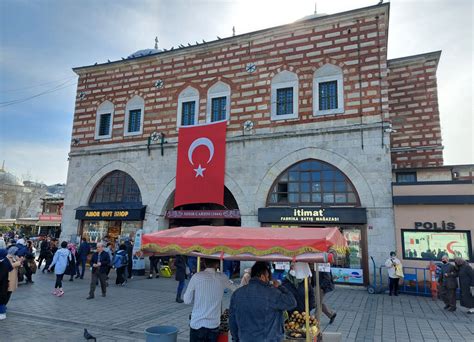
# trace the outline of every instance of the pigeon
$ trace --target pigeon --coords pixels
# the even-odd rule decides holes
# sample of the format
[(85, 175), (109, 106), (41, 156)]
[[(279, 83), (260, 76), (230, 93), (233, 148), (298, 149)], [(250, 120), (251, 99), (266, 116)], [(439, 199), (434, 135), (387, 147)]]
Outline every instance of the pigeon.
[(379, 5), (381, 5), (382, 4), (384, 0), (380, 0), (378, 4)]
[(216, 36), (218, 40), (222, 39), (218, 36)]
[(162, 48), (164, 49), (162, 50), (166, 52), (167, 50), (168, 49)]
[(87, 330), (87, 329), (84, 328), (84, 333), (83, 335), (86, 340), (91, 340), (96, 341), (96, 338), (90, 334)]
[(121, 57), (122, 60), (125, 60), (125, 58)]
[(97, 65), (99, 63), (97, 62), (93, 65)]
[(110, 63), (111, 62), (108, 58), (108, 62)]

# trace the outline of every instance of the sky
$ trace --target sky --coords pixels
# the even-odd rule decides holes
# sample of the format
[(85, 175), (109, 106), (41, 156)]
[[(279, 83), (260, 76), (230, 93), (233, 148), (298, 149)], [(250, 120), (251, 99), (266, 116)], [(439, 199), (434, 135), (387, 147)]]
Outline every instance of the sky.
[[(195, 0), (0, 0), (0, 163), (5, 160), (5, 169), (24, 180), (29, 179), (50, 184), (66, 182), (77, 79), (71, 68), (119, 59), (143, 48), (153, 48), (155, 36), (158, 36), (160, 49), (192, 42), (231, 36), (234, 25), (238, 34), (290, 23), (314, 12), (315, 2), (319, 13), (331, 14), (377, 4), (377, 0)], [(474, 124), (472, 100), (473, 62), (473, 0), (391, 0), (388, 57), (394, 58), (442, 50), (438, 71), (438, 91), (445, 165), (474, 164)]]

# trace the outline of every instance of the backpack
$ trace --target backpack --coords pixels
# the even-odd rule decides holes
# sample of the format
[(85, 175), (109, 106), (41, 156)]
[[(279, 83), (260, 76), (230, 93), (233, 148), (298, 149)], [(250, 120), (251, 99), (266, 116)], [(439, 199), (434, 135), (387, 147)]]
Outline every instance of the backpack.
[(115, 268), (119, 268), (127, 265), (128, 263), (128, 258), (126, 254), (124, 253), (117, 253), (115, 256), (113, 265)]
[(127, 266), (128, 264), (128, 256), (125, 252), (122, 256), (122, 262), (121, 264), (122, 268), (123, 266)]

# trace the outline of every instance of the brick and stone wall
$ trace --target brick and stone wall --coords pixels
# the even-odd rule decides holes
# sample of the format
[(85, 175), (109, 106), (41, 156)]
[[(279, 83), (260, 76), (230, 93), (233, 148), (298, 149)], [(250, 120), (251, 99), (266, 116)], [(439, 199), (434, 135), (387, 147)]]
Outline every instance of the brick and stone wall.
[[(317, 18), (195, 46), (164, 52), (151, 56), (74, 69), (79, 76), (72, 138), (79, 142), (72, 147), (72, 151), (114, 144), (143, 144), (152, 131), (164, 132), (169, 139), (177, 136), (177, 106), (179, 93), (188, 86), (198, 89), (200, 97), (199, 112), (199, 123), (206, 122), (207, 89), (220, 80), (228, 84), (231, 89), (230, 117), (228, 129), (229, 135), (241, 134), (243, 121), (253, 120), (256, 129), (270, 131), (311, 126), (316, 128), (321, 127), (381, 121), (388, 113), (388, 104), (386, 76), (388, 13), (388, 6), (383, 5), (345, 13)], [(345, 112), (337, 115), (313, 116), (313, 76), (315, 71), (326, 63), (334, 64), (343, 70)], [(270, 121), (271, 97), (271, 78), (283, 69), (297, 73), (299, 80), (299, 119)], [(143, 135), (124, 137), (125, 105), (135, 94), (145, 99)], [(111, 101), (115, 107), (111, 139), (94, 140), (96, 109), (105, 100)], [(246, 63), (256, 63), (257, 71), (249, 74), (245, 69)], [(153, 84), (159, 79), (164, 81), (164, 87), (158, 90)]]
[(389, 73), (388, 77), (389, 89), (388, 93), (390, 118), (393, 128), (396, 132), (392, 133), (391, 138), (392, 160), (393, 168), (404, 168), (434, 166), (439, 166), (443, 165), (441, 130), (438, 104), (436, 71), (441, 53), (441, 51), (390, 60), (388, 62)]

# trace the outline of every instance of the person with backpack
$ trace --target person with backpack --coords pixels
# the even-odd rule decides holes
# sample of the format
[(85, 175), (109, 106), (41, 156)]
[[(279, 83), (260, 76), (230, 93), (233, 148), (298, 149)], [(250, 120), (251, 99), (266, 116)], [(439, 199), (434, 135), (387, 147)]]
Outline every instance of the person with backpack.
[(77, 269), (77, 273), (76, 278), (78, 278), (83, 279), (85, 271), (87, 258), (91, 250), (90, 244), (88, 243), (86, 238), (82, 238), (82, 241), (79, 247), (78, 252), (78, 265), (80, 262), (81, 268), (81, 272), (79, 272), (79, 266)]
[(56, 277), (55, 288), (52, 294), (60, 297), (64, 295), (63, 287), (62, 282), (63, 277), (66, 271), (66, 269), (72, 258), (70, 250), (67, 248), (68, 244), (65, 240), (61, 244), (61, 248), (56, 251), (53, 257), (52, 263), (48, 268), (49, 272), (54, 266), (54, 270)]
[(126, 278), (125, 274), (126, 268), (128, 265), (128, 257), (125, 244), (120, 244), (119, 249), (116, 253), (113, 260), (113, 266), (116, 270), (117, 275), (116, 280), (116, 285), (123, 286), (125, 285), (127, 281)]

